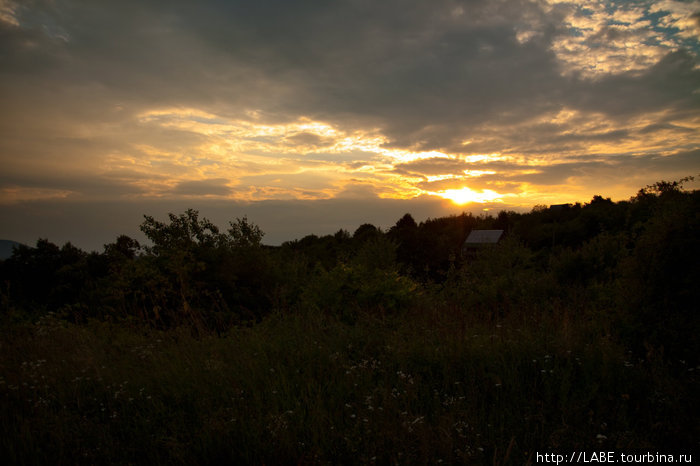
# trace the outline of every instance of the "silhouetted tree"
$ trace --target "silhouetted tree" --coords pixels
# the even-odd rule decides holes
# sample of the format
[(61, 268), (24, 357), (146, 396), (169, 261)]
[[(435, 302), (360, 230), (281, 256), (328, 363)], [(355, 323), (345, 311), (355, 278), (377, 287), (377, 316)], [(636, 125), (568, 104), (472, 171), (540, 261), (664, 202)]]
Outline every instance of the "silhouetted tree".
[(365, 243), (365, 241), (376, 238), (382, 234), (381, 230), (371, 224), (363, 224), (354, 231), (352, 239), (357, 244)]
[(234, 248), (256, 248), (260, 246), (264, 234), (258, 226), (249, 222), (245, 215), (243, 218), (230, 222), (230, 227), (228, 231), (230, 237)]

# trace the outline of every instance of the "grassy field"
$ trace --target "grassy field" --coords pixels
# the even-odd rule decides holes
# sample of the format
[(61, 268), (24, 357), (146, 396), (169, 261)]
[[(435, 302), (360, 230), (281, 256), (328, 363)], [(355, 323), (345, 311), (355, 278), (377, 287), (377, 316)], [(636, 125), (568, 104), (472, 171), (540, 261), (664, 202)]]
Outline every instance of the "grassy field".
[(652, 355), (637, 361), (609, 339), (601, 325), (575, 320), (560, 313), (485, 325), (459, 311), (431, 306), (386, 318), (364, 316), (351, 324), (319, 313), (272, 315), (256, 326), (232, 329), (226, 335), (196, 337), (187, 329), (159, 331), (137, 326), (96, 322), (78, 326), (48, 316), (33, 324), (5, 324), (0, 342), (0, 445), (7, 464), (207, 464), (217, 462), (256, 464), (533, 464), (536, 453), (579, 450), (690, 449), (697, 447), (698, 379), (693, 369), (670, 371)]

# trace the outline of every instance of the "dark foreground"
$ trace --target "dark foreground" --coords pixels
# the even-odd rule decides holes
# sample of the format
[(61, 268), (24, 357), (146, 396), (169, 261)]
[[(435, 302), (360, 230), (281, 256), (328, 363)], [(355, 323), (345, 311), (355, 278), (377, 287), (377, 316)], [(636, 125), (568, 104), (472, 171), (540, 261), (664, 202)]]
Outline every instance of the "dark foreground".
[[(407, 215), (386, 233), (364, 224), (352, 236), (345, 232), (322, 238), (312, 236), (272, 249), (260, 245), (262, 233), (245, 219), (233, 223), (227, 236), (191, 211), (164, 224), (147, 217), (142, 228), (154, 245), (144, 248), (124, 236), (97, 255), (40, 241), (35, 248), (23, 248), (0, 264), (0, 456), (5, 464), (540, 464), (546, 455), (590, 452), (694, 454), (700, 446), (700, 345), (699, 341), (700, 193), (682, 191), (676, 182), (650, 186), (628, 202), (614, 203), (596, 196), (590, 204), (535, 210), (529, 214), (502, 213), (496, 218), (463, 216), (432, 220), (418, 225)], [(469, 230), (501, 227), (508, 234), (498, 245), (461, 256), (460, 247)]]

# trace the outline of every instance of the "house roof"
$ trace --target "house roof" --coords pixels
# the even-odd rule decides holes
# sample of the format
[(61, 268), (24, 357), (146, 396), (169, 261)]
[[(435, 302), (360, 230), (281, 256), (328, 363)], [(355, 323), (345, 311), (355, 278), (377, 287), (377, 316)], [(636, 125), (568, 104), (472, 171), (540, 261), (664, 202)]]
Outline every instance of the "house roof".
[(499, 241), (503, 234), (504, 230), (472, 230), (468, 236), (464, 244), (467, 245), (494, 244)]
[(571, 207), (571, 204), (567, 203), (568, 204), (558, 204), (550, 205), (549, 210), (552, 211), (561, 211)]

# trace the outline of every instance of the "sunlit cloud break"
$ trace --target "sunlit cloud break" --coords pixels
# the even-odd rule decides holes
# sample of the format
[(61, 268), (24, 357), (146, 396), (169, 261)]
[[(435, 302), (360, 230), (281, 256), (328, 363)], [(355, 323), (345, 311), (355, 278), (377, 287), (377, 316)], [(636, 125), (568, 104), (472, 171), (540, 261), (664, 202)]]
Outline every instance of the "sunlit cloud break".
[[(365, 213), (367, 205), (431, 205), (433, 210), (531, 209), (534, 204), (584, 202), (599, 194), (619, 200), (631, 197), (641, 186), (700, 173), (700, 2), (670, 0), (590, 1), (396, 0), (365, 2), (341, 0), (323, 4), (272, 0), (265, 2), (171, 2), (166, 10), (157, 2), (53, 2), (0, 1), (0, 98), (4, 106), (0, 118), (0, 204), (23, 214), (35, 211), (25, 206), (52, 205), (43, 212), (62, 212), (60, 206), (96, 203), (172, 205), (194, 207), (216, 203), (253, 209), (266, 203), (349, 202)], [(13, 224), (57, 225), (36, 215), (33, 219)], [(9, 225), (20, 215), (7, 215)]]
[(478, 192), (466, 187), (458, 189), (449, 189), (439, 192), (429, 192), (429, 194), (442, 197), (450, 200), (456, 204), (462, 205), (473, 203), (503, 202), (503, 198), (509, 196), (488, 189)]
[[(485, 154), (451, 155), (438, 151), (415, 151), (388, 147), (389, 140), (378, 129), (347, 132), (329, 124), (304, 117), (286, 123), (265, 123), (256, 119), (229, 119), (201, 110), (189, 108), (171, 108), (142, 112), (137, 118), (138, 124), (203, 135), (202, 144), (193, 151), (198, 157), (188, 159), (180, 154), (164, 154), (173, 163), (188, 165), (203, 160), (216, 165), (216, 174), (227, 175), (229, 191), (221, 190), (211, 194), (243, 200), (260, 200), (272, 198), (329, 198), (335, 196), (360, 179), (369, 185), (373, 185), (380, 198), (412, 198), (423, 194), (436, 195), (432, 192), (415, 186), (426, 178), (429, 182), (448, 179), (459, 180), (497, 173), (493, 170), (465, 169), (459, 174), (446, 174), (435, 176), (398, 176), (392, 172), (397, 164), (426, 160), (460, 160), (471, 165), (505, 159), (499, 154)], [(465, 187), (458, 190), (448, 190), (439, 195), (458, 204), (489, 202), (504, 196), (488, 189), (478, 194)], [(235, 189), (242, 178), (264, 174), (274, 183), (281, 183), (284, 179), (296, 174), (294, 187), (286, 187), (257, 185), (255, 190)], [(206, 173), (193, 167), (187, 173), (188, 179), (170, 182), (205, 187)], [(326, 180), (326, 188), (302, 194), (298, 188), (304, 185), (304, 173), (316, 184), (321, 179)], [(155, 148), (146, 145), (134, 145), (139, 151), (147, 153), (152, 160), (160, 157)], [(247, 111), (247, 115), (260, 115), (256, 111)], [(394, 187), (387, 191), (386, 185)]]

